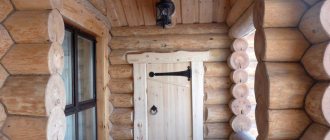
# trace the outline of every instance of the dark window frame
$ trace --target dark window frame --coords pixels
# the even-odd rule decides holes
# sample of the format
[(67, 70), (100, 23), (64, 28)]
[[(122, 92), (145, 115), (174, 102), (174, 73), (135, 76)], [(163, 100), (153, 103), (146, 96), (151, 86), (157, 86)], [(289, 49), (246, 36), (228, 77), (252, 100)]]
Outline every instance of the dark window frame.
[[(78, 125), (79, 117), (78, 113), (85, 110), (95, 107), (95, 123), (96, 128), (95, 129), (96, 135), (95, 140), (97, 140), (98, 136), (97, 135), (98, 131), (97, 129), (98, 123), (97, 114), (96, 85), (96, 38), (93, 36), (84, 32), (83, 32), (77, 28), (74, 27), (66, 24), (65, 26), (65, 30), (69, 32), (71, 32), (72, 36), (71, 37), (71, 47), (72, 53), (71, 51), (72, 69), (72, 92), (71, 90), (73, 101), (72, 99), (72, 104), (66, 105), (65, 111), (65, 115), (67, 116), (72, 115), (74, 114), (75, 122), (75, 127), (74, 125), (75, 130), (75, 134), (76, 140), (79, 140), (79, 127)], [(87, 39), (92, 41), (93, 42), (93, 46), (92, 50), (93, 58), (92, 62), (93, 64), (93, 98), (88, 100), (82, 101), (79, 102), (78, 89), (78, 48), (78, 36), (80, 36)]]

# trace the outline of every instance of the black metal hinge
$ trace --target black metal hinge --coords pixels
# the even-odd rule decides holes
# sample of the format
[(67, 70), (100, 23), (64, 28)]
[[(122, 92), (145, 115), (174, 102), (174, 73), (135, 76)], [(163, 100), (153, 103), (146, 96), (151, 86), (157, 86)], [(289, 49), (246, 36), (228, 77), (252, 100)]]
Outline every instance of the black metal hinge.
[(150, 77), (159, 76), (183, 76), (188, 78), (188, 81), (190, 81), (191, 77), (191, 69), (189, 65), (187, 68), (188, 69), (184, 71), (172, 72), (158, 73), (150, 72), (149, 75)]

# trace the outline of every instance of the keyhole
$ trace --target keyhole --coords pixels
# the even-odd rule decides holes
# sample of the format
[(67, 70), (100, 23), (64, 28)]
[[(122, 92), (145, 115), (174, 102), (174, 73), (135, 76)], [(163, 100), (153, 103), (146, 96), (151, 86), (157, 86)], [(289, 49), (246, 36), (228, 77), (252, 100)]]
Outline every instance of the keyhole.
[(154, 105), (153, 105), (150, 110), (150, 114), (152, 115), (156, 115), (158, 112), (158, 110), (156, 106)]

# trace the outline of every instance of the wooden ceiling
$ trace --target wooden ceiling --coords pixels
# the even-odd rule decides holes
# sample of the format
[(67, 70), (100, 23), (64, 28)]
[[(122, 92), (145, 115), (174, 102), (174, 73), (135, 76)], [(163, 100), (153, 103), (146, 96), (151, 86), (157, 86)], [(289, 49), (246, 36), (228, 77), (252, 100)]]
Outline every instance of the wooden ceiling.
[[(112, 27), (130, 26), (135, 26), (154, 25), (156, 24), (155, 13), (155, 4), (160, 0), (106, 0), (107, 6), (107, 16), (111, 23)], [(176, 23), (180, 24), (180, 23), (184, 24), (199, 23), (211, 23), (215, 22), (220, 23), (225, 21), (228, 12), (230, 8), (230, 4), (229, 0), (172, 0), (175, 4), (176, 8)]]

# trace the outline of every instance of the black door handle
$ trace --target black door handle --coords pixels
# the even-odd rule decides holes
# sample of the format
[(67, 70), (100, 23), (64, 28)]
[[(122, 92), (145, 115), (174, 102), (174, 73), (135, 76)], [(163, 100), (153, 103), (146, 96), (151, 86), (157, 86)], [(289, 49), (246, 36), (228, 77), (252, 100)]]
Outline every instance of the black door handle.
[(150, 114), (152, 115), (156, 115), (158, 112), (158, 110), (156, 106), (154, 104), (150, 109)]

